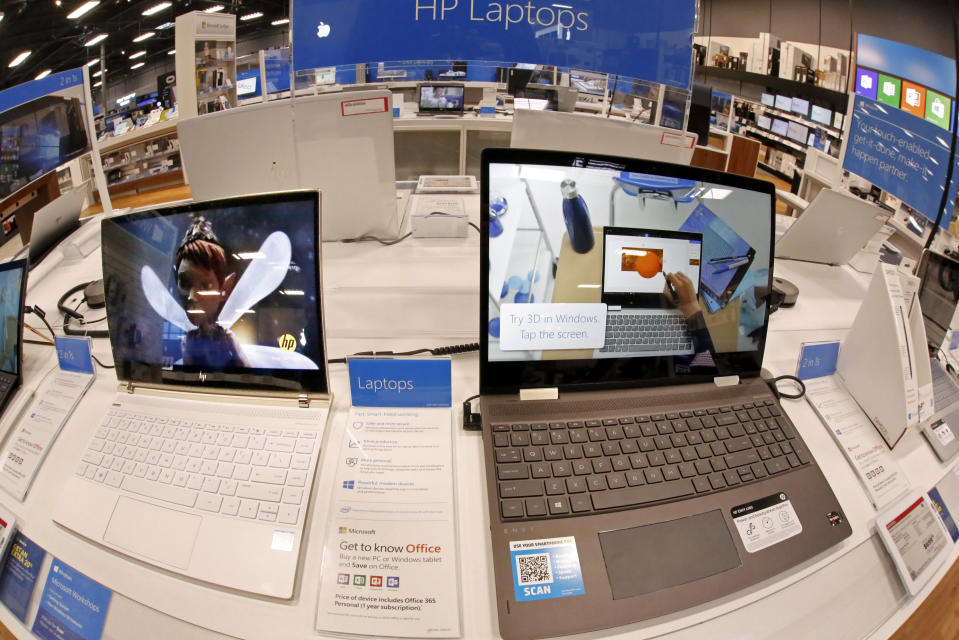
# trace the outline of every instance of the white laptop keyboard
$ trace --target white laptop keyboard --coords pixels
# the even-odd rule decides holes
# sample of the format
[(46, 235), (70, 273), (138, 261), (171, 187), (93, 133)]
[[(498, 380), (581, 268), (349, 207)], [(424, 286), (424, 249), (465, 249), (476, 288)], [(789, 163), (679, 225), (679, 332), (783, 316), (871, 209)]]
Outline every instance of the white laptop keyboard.
[(92, 438), (76, 472), (79, 476), (129, 492), (207, 513), (292, 525), (303, 522), (312, 479), (311, 464), (319, 448), (319, 434), (313, 431), (273, 429), (209, 422), (111, 409), (105, 416)]

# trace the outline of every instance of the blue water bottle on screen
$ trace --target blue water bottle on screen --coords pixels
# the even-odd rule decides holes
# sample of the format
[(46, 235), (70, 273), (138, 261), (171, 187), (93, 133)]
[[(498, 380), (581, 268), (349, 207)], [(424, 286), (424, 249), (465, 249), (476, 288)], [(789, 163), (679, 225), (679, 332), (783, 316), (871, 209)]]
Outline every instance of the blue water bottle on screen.
[(565, 178), (560, 185), (563, 198), (562, 208), (564, 219), (572, 249), (578, 253), (584, 254), (590, 251), (594, 246), (594, 236), (587, 205), (578, 191), (575, 180)]

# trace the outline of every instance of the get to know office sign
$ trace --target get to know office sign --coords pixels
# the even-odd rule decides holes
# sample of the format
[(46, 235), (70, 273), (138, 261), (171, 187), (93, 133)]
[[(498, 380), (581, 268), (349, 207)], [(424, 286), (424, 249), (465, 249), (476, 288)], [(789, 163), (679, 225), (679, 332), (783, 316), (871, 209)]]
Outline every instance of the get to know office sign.
[(467, 0), (294, 0), (292, 17), (293, 63), (297, 70), (382, 61), (449, 60), (532, 63), (598, 71), (652, 81), (686, 89), (690, 86), (691, 51), (694, 22), (694, 0), (568, 0), (558, 4), (541, 0), (511, 1)]

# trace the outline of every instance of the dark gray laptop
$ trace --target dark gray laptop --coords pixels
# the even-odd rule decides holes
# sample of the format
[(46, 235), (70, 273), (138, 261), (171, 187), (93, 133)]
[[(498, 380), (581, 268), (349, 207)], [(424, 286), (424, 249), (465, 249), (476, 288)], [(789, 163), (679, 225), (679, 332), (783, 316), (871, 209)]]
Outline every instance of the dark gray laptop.
[[(682, 166), (584, 154), (492, 149), (483, 152), (482, 179), (481, 327), (480, 382), (493, 559), (500, 633), (506, 638), (534, 638), (585, 632), (657, 617), (716, 599), (770, 578), (822, 552), (852, 534), (842, 509), (813, 457), (760, 375), (768, 325), (768, 308), (761, 293), (772, 285), (774, 190), (770, 183)], [(681, 310), (693, 344), (643, 354), (626, 345), (620, 357), (595, 357), (606, 339), (605, 325), (613, 320), (601, 296), (612, 278), (619, 291), (647, 294), (655, 288), (665, 304)], [(733, 234), (755, 250), (752, 263), (725, 305), (711, 313), (700, 294), (700, 282), (723, 275), (731, 245)], [(616, 178), (683, 179), (696, 182), (689, 201), (680, 203), (613, 193)], [(656, 244), (642, 234), (622, 234), (618, 244), (602, 241), (615, 209), (616, 226), (677, 232), (692, 218), (717, 227), (702, 230), (702, 251), (686, 243)], [(664, 330), (654, 321), (629, 338), (640, 342)]]

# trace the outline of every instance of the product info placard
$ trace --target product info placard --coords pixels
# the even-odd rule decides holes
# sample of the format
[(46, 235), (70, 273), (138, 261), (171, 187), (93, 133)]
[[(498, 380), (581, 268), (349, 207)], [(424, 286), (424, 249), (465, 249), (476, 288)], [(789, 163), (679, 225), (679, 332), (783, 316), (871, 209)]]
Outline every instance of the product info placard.
[(343, 440), (335, 458), (336, 470), (334, 494), (324, 552), (316, 627), (320, 631), (348, 634), (447, 638), (460, 636), (459, 570), (456, 550), (451, 421), (449, 408), (384, 409), (353, 407), (350, 412)]

